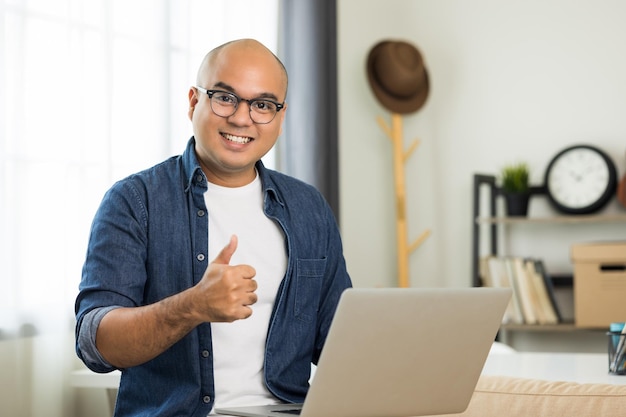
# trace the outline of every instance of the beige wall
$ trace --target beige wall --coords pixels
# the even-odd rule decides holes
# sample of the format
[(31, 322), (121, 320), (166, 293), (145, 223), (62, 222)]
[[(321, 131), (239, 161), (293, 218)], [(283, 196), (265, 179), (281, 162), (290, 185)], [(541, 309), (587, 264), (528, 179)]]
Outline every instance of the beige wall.
[[(378, 115), (388, 120), (391, 114), (379, 105), (371, 92), (365, 76), (365, 61), (370, 48), (381, 39), (396, 38), (410, 41), (423, 52), (432, 82), (429, 99), (421, 110), (403, 118), (406, 147), (416, 137), (423, 142), (406, 164), (409, 239), (416, 238), (424, 229), (432, 229), (432, 235), (410, 258), (411, 286), (468, 286), (471, 282), (472, 175), (477, 172), (496, 173), (506, 162), (528, 161), (534, 186), (540, 184), (550, 158), (563, 148), (575, 143), (594, 143), (612, 155), (620, 174), (624, 173), (626, 142), (626, 59), (624, 53), (626, 3), (620, 1), (564, 0), (500, 0), (338, 0), (341, 224), (348, 267), (357, 286), (388, 286), (396, 284), (395, 219), (391, 146), (375, 121)], [(563, 226), (519, 230), (511, 245), (517, 255), (544, 255), (552, 272), (566, 272), (572, 269), (568, 259), (570, 242), (625, 237), (626, 226), (598, 225), (577, 229)], [(554, 214), (542, 196), (531, 200), (531, 215)], [(606, 211), (620, 211), (616, 200)]]

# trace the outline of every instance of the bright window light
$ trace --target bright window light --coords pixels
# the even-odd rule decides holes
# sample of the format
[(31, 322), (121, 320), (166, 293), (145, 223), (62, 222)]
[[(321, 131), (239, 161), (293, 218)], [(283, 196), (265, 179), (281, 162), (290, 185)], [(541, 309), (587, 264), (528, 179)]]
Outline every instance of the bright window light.
[(5, 0), (0, 2), (0, 164), (0, 337), (9, 337), (25, 325), (34, 326), (36, 333), (73, 326), (73, 303), (80, 279), (91, 221), (104, 193), (116, 180), (182, 152), (191, 134), (191, 124), (187, 117), (187, 91), (195, 81), (197, 69), (205, 53), (225, 41), (243, 37), (254, 37), (276, 52), (278, 25), (278, 0), (192, 0), (188, 1), (118, 0)]

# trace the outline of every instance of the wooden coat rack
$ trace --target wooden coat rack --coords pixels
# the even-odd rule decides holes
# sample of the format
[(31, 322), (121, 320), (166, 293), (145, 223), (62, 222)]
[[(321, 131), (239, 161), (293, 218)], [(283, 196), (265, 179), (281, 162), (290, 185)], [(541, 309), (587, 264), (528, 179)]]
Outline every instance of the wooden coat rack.
[(420, 143), (416, 138), (405, 152), (404, 147), (404, 143), (402, 129), (402, 118), (400, 114), (392, 113), (391, 118), (391, 127), (384, 121), (382, 117), (377, 117), (377, 121), (384, 132), (392, 142), (393, 150), (393, 163), (396, 203), (397, 254), (398, 280), (398, 285), (401, 289), (409, 287), (409, 255), (419, 247), (431, 233), (429, 229), (423, 231), (419, 237), (409, 244), (407, 230), (406, 203), (405, 165), (407, 160)]

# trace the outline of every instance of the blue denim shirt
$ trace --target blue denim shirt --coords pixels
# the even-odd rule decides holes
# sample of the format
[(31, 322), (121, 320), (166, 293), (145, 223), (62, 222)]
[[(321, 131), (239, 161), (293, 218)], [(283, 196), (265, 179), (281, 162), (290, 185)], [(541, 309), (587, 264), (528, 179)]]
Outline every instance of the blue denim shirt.
[[(191, 287), (200, 281), (208, 265), (208, 218), (204, 198), (207, 180), (197, 161), (194, 149), (195, 139), (191, 138), (183, 155), (171, 158), (156, 166), (118, 182), (106, 193), (94, 219), (76, 305), (76, 337), (78, 341), (82, 318), (93, 309), (111, 306), (135, 307), (153, 303)], [(264, 375), (267, 387), (280, 401), (302, 402), (307, 392), (311, 363), (317, 363), (341, 292), (352, 285), (345, 264), (339, 232), (333, 213), (319, 192), (311, 186), (280, 173), (266, 169), (260, 161), (256, 164), (263, 186), (265, 214), (280, 225), (285, 234), (288, 265), (274, 304), (266, 342)], [(211, 331), (210, 323), (203, 323), (159, 356), (139, 366), (123, 369), (115, 416), (206, 416), (213, 406), (214, 390)], [(77, 355), (95, 372), (107, 372), (113, 369), (103, 361), (86, 361), (77, 342)]]

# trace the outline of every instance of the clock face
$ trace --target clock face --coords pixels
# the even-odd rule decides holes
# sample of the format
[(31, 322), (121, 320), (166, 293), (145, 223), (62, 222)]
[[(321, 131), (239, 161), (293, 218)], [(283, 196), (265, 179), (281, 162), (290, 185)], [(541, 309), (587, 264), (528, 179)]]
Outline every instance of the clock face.
[(598, 210), (604, 206), (616, 192), (616, 170), (610, 158), (596, 147), (581, 145), (565, 149), (554, 157), (547, 169), (545, 183), (548, 196), (555, 207), (562, 212), (573, 214), (587, 214)]

